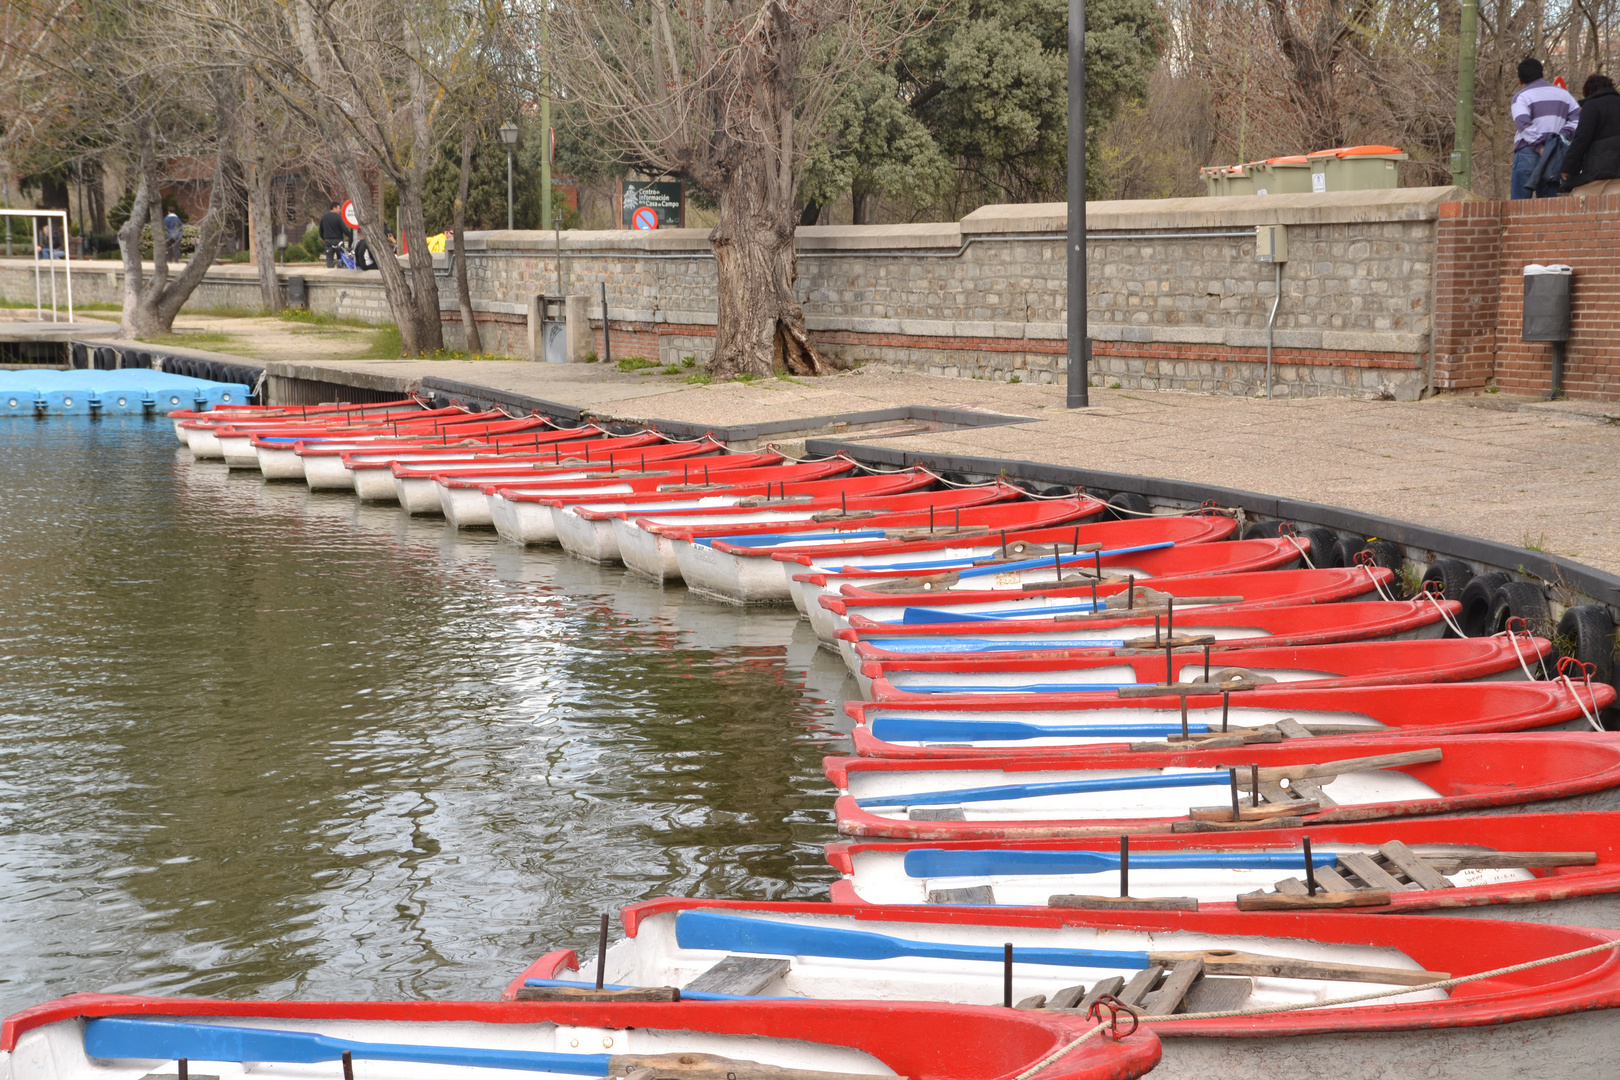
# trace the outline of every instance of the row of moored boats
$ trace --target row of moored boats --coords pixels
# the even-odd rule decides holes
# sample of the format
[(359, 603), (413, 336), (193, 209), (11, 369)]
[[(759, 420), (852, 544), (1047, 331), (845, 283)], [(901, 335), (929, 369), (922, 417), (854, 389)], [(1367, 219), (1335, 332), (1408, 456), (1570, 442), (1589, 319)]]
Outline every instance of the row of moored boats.
[(1620, 738), (1602, 728), (1615, 703), (1602, 608), (1566, 611), (1557, 650), (1540, 620), (1508, 618), (1499, 633), (1463, 635), (1463, 565), (1430, 566), (1436, 585), (1415, 590), (1383, 546), (1356, 551), (1317, 529), (1238, 538), (1239, 520), (1215, 509), (1171, 515), (1077, 493), (951, 482), (926, 471), (870, 472), (848, 458), (794, 462), (771, 450), (733, 453), (721, 444), (407, 403), (174, 414), (175, 432), (197, 458), (354, 495), (636, 571), (731, 603), (793, 603), (859, 682), (851, 756), (826, 760), (841, 840), (826, 851), (839, 876), (828, 904), (659, 898), (623, 911), (624, 937), (585, 958), (561, 947), (517, 972), (498, 1002), (246, 1003), (76, 994), (11, 1017), (0, 1042), (12, 1078), (126, 1080), (188, 1074), (475, 1080), (493, 1069), (659, 1080), (816, 1080), (873, 1075), (964, 1080), (1231, 1076), (1366, 1062), (1422, 1076), (1554, 1075), (1620, 1058)]

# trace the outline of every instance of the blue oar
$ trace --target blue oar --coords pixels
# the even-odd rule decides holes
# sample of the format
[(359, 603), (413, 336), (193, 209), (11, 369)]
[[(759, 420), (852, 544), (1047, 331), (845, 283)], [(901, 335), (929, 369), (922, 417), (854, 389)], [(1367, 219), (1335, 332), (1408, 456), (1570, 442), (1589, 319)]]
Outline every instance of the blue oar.
[(1092, 648), (1122, 648), (1126, 639), (1046, 639), (1020, 634), (1010, 639), (961, 637), (874, 637), (860, 639), (883, 651), (899, 653), (1011, 652), (1019, 651)]
[(881, 537), (887, 535), (884, 529), (859, 530), (807, 533), (743, 534), (694, 538), (694, 543), (711, 547), (716, 541), (724, 541), (737, 546), (756, 547), (768, 547), (783, 544), (830, 539)]
[[(1039, 557), (1029, 559), (993, 564), (962, 571), (958, 578), (967, 578), (1051, 566), (1055, 560), (1051, 557)], [(1111, 551), (1087, 552), (1058, 557), (1057, 561), (1063, 565), (1093, 562), (1114, 555), (1158, 550), (1174, 546), (1174, 542), (1162, 542)]]
[[(903, 860), (908, 877), (918, 878), (1072, 874), (1117, 872), (1120, 866), (1118, 852), (1086, 851), (954, 850), (927, 848), (907, 851)], [(1301, 851), (1265, 852), (1142, 852), (1133, 849), (1129, 855), (1130, 869), (1257, 869), (1302, 870), (1304, 861)], [(1313, 866), (1336, 866), (1336, 854), (1312, 852)]]
[[(945, 559), (861, 565), (846, 565), (835, 568), (838, 572), (943, 569), (955, 567), (975, 567), (980, 560), (972, 557), (958, 557)], [(1085, 553), (1064, 557), (1064, 563), (1071, 563), (1077, 560), (1084, 562), (1176, 546), (1174, 542), (1163, 542), (1155, 544), (1135, 546)], [(1006, 572), (1009, 567), (1022, 566), (1022, 563), (998, 563), (984, 567), (985, 572)], [(1039, 565), (1050, 565), (1050, 559), (1031, 560)], [(958, 576), (979, 576), (982, 571), (975, 570)]]
[(857, 806), (889, 806), (952, 805), (957, 803), (999, 801), (1083, 793), (1199, 786), (1224, 785), (1230, 781), (1228, 771), (1223, 770), (1168, 774), (1159, 774), (1006, 785), (857, 798)]
[(910, 693), (931, 694), (1062, 693), (1115, 691), (1129, 687), (1149, 686), (1157, 684), (1134, 683), (1046, 683), (1007, 685), (968, 684), (956, 685), (907, 685), (897, 684), (898, 688)]
[[(764, 998), (753, 995), (743, 995), (701, 991), (682, 990), (680, 995), (682, 1000), (693, 1001), (788, 1000), (797, 1000), (790, 998)], [(595, 982), (589, 982), (536, 978), (524, 979), (524, 985), (534, 987), (558, 987), (588, 989), (596, 989)], [(606, 984), (600, 989), (611, 990), (622, 990), (637, 989), (636, 987), (620, 984)]]
[(886, 621), (886, 625), (904, 625), (992, 621), (1004, 621), (1013, 619), (1036, 618), (1066, 614), (1095, 612), (1103, 608), (1102, 602), (1095, 605), (1088, 601), (1082, 604), (1043, 606), (1031, 606), (1020, 609), (993, 610), (976, 612), (950, 608), (906, 607), (902, 609), (902, 617), (898, 622)]
[[(676, 938), (679, 948), (787, 956), (815, 956), (868, 960), (922, 957), (1004, 963), (1004, 947), (907, 940), (869, 932), (696, 911), (683, 911), (676, 917)], [(1021, 963), (1068, 967), (1145, 968), (1150, 961), (1147, 952), (1059, 948), (1018, 948), (1014, 958)]]
[(311, 1033), (145, 1019), (101, 1018), (87, 1021), (83, 1039), (85, 1054), (91, 1058), (171, 1060), (184, 1057), (194, 1061), (311, 1063), (339, 1060), (345, 1051), (359, 1059), (566, 1073), (584, 1076), (607, 1076), (610, 1065), (610, 1055), (569, 1054), (473, 1047), (367, 1043)]
[[(954, 720), (901, 716), (882, 716), (873, 721), (870, 726), (873, 736), (883, 741), (895, 742), (918, 741), (974, 742), (979, 741), (1012, 741), (1048, 737), (1085, 737), (1158, 738), (1181, 733), (1181, 725), (1165, 723), (1115, 723), (1042, 725), (1018, 721), (988, 720)], [(1188, 723), (1188, 733), (1208, 733), (1211, 729), (1206, 723)]]

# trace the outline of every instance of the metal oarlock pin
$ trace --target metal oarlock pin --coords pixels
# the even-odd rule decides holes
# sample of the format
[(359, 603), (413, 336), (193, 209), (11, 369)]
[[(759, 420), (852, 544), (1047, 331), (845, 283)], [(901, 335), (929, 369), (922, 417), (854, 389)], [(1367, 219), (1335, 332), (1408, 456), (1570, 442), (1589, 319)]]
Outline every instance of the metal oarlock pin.
[(1229, 776), (1232, 807), (1232, 819), (1234, 823), (1240, 821), (1240, 799), (1236, 768), (1229, 768)]
[(1004, 945), (1004, 1006), (1009, 1008), (1013, 1007), (1013, 943), (1007, 941)]
[(605, 979), (605, 955), (607, 950), (609, 929), (609, 914), (604, 912), (601, 917), (601, 921), (595, 983), (597, 990), (603, 990)]
[(1127, 610), (1134, 609), (1134, 575), (1127, 575)]
[(1318, 886), (1315, 878), (1310, 837), (1306, 836), (1302, 838), (1306, 884), (1309, 896), (1315, 896), (1318, 890)]
[(178, 1080), (188, 1080), (189, 1071), (187, 1058), (183, 1057), (177, 1059), (177, 1066)]
[(1120, 835), (1120, 898), (1129, 898), (1129, 843), (1127, 835)]
[(1251, 805), (1257, 808), (1260, 804), (1259, 781), (1259, 768), (1258, 764), (1251, 764), (1250, 768), (1251, 790)]
[(344, 1078), (344, 1080), (354, 1080), (354, 1075), (352, 1057), (352, 1053), (346, 1050), (341, 1053), (341, 1061)]
[(1222, 733), (1228, 732), (1228, 721), (1230, 698), (1230, 691), (1223, 691), (1222, 698), (1223, 698), (1221, 724), (1221, 729)]

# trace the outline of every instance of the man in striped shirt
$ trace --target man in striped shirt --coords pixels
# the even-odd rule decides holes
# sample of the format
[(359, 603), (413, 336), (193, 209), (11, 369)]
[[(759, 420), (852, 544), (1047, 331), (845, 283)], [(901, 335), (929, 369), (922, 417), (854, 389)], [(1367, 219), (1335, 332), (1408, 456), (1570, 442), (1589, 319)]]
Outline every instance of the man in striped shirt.
[(1512, 100), (1511, 111), (1516, 130), (1511, 176), (1511, 199), (1548, 198), (1558, 195), (1559, 170), (1553, 161), (1533, 187), (1530, 182), (1543, 153), (1561, 153), (1577, 126), (1581, 107), (1567, 91), (1543, 79), (1543, 66), (1539, 60), (1528, 58), (1519, 63), (1517, 74), (1522, 87)]

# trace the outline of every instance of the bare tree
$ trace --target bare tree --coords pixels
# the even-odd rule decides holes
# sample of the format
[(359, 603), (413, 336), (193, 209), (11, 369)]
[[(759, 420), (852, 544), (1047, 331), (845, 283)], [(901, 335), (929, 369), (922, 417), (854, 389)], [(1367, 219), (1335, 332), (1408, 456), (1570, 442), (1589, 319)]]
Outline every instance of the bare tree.
[(299, 156), (295, 138), (295, 121), (280, 98), (259, 86), (255, 76), (249, 73), (246, 77), (244, 106), (238, 124), (239, 157), (243, 173), (248, 218), (263, 307), (272, 313), (281, 311), (282, 299), (275, 256), (275, 226), (272, 202), (272, 188), (277, 172)]
[(621, 142), (626, 160), (640, 167), (689, 177), (717, 200), (720, 218), (709, 239), (718, 265), (718, 329), (709, 371), (717, 375), (768, 374), (774, 369), (813, 375), (824, 370), (794, 294), (797, 167), (849, 75), (916, 25), (901, 0), (564, 0), (552, 9), (558, 28), (554, 58), (564, 94)]
[(464, 125), (461, 138), (459, 179), (453, 214), (453, 245), (458, 303), (463, 327), (466, 353), (476, 355), (484, 352), (472, 305), (468, 276), (465, 241), (465, 218), (473, 152), (478, 133), (476, 126), (470, 122)]

